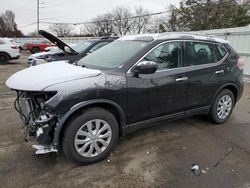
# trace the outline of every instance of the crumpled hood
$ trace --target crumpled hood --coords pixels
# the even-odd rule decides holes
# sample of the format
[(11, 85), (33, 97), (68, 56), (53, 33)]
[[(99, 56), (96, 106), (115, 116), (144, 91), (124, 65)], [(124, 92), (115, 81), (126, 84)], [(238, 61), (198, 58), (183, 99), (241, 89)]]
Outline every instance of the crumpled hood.
[(33, 66), (20, 71), (14, 74), (10, 77), (7, 79), (6, 84), (9, 88), (16, 90), (31, 91), (41, 91), (50, 86), (53, 85), (64, 82), (72, 80), (80, 79), (99, 75), (101, 71), (93, 69), (84, 68), (70, 64), (67, 63), (63, 61), (56, 61), (58, 62), (53, 62), (36, 66)]

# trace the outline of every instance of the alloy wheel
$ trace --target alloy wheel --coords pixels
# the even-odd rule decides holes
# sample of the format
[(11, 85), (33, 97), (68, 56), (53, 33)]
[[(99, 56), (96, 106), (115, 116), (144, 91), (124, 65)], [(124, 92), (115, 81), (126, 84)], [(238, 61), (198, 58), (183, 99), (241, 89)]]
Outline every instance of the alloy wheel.
[(219, 101), (217, 107), (217, 116), (221, 119), (226, 119), (230, 113), (230, 112), (232, 108), (232, 100), (231, 96), (227, 95), (224, 95)]
[(74, 143), (75, 148), (78, 154), (84, 157), (89, 158), (94, 157), (102, 153), (109, 145), (112, 137), (112, 133), (111, 126), (106, 121), (99, 119), (94, 119), (87, 122), (83, 125), (80, 128), (77, 132), (75, 136)]

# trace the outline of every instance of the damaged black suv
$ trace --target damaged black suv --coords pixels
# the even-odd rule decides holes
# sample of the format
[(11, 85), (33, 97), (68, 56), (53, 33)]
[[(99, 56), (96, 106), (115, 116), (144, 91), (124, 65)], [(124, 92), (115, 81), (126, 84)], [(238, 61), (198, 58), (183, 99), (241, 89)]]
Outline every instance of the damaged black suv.
[(62, 149), (67, 157), (78, 164), (87, 164), (97, 162), (107, 157), (115, 145), (119, 137), (135, 130), (152, 124), (157, 121), (181, 118), (199, 114), (207, 114), (211, 121), (218, 124), (226, 122), (229, 118), (237, 101), (241, 97), (243, 89), (242, 71), (243, 62), (229, 44), (224, 40), (204, 35), (185, 33), (166, 33), (162, 34), (147, 34), (122, 37), (87, 56), (74, 64), (70, 64), (63, 62), (57, 62), (35, 66), (20, 71), (11, 76), (6, 82), (7, 86), (18, 93), (15, 106), (28, 130), (30, 135), (36, 137), (39, 144), (34, 146), (37, 154), (56, 152)]

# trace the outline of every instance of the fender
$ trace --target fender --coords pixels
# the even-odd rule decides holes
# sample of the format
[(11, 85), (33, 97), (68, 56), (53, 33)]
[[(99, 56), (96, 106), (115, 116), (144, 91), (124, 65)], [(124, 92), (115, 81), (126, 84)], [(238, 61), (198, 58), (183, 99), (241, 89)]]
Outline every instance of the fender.
[(60, 134), (63, 127), (68, 118), (75, 112), (80, 109), (89, 105), (96, 104), (101, 104), (99, 103), (105, 104), (109, 104), (116, 108), (119, 114), (121, 121), (121, 127), (124, 127), (126, 123), (125, 113), (124, 112), (122, 108), (116, 103), (110, 100), (104, 99), (97, 99), (93, 100), (90, 100), (81, 102), (75, 105), (60, 119), (59, 120), (55, 129), (53, 141), (53, 146), (54, 144), (57, 148), (58, 147), (60, 140)]
[[(214, 104), (213, 103), (214, 101), (217, 96), (222, 89), (228, 86), (232, 86), (236, 88), (238, 94), (239, 90), (239, 89), (237, 85), (233, 83), (228, 83), (226, 84), (225, 84), (219, 87), (216, 92), (212, 99), (210, 104)], [(237, 99), (237, 97), (235, 101), (236, 103)], [(210, 105), (211, 108), (212, 105)]]

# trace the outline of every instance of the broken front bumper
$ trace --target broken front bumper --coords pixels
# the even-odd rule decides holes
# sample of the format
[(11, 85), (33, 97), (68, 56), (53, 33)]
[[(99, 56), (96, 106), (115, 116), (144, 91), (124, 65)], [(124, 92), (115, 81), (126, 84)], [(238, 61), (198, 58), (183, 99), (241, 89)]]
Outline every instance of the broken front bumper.
[(20, 115), (22, 121), (23, 121), (26, 133), (26, 138), (24, 139), (28, 140), (27, 137), (32, 137), (36, 139), (38, 143), (38, 145), (36, 145), (32, 146), (36, 149), (37, 149), (36, 154), (40, 154), (52, 152), (56, 152), (58, 151), (57, 147), (53, 144), (54, 131), (58, 121), (58, 117), (49, 112), (49, 111), (46, 106), (45, 108), (44, 102), (37, 102), (41, 100), (36, 100), (35, 97), (28, 97), (22, 94), (18, 93), (18, 96), (15, 102), (15, 107), (16, 109)]

